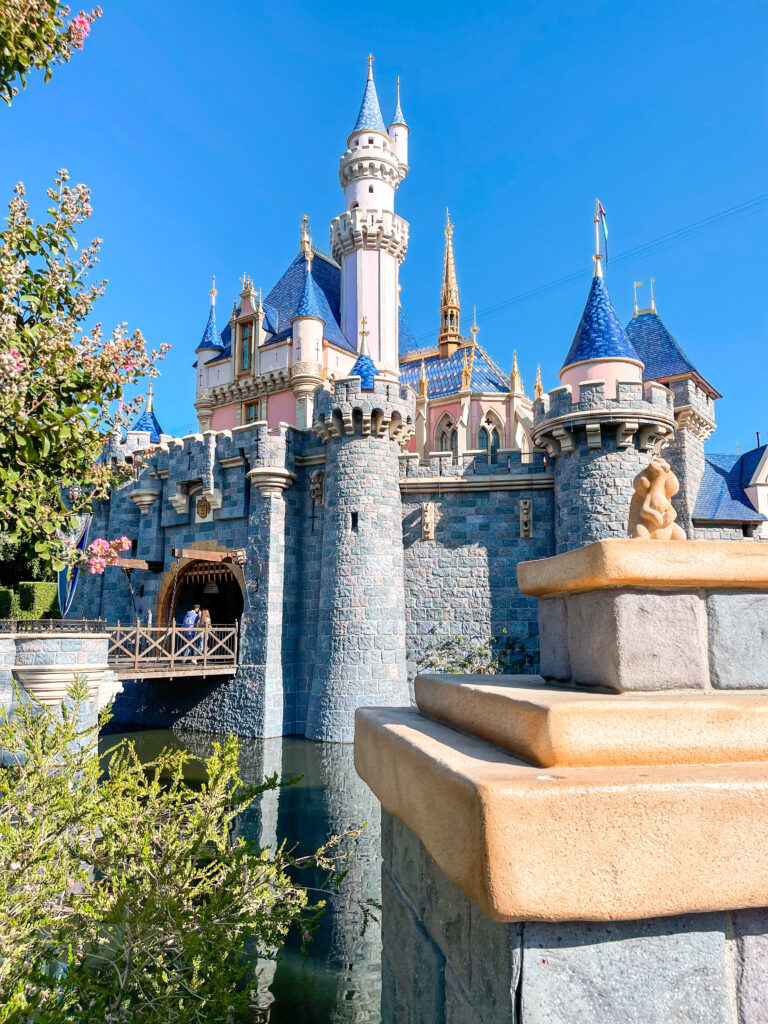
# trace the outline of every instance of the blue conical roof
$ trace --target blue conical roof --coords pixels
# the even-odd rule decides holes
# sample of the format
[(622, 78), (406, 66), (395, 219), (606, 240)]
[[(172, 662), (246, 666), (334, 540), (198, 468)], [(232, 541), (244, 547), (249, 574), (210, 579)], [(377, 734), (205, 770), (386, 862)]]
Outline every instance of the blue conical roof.
[(325, 322), (326, 318), (323, 315), (320, 298), (312, 275), (310, 262), (306, 262), (305, 277), (303, 291), (297, 307), (291, 321), (301, 317), (313, 317)]
[(352, 134), (367, 130), (375, 130), (386, 134), (386, 129), (383, 120), (373, 77), (368, 78), (361, 106)]
[(162, 429), (153, 411), (153, 402), (151, 394), (147, 398), (145, 409), (136, 422), (133, 428), (134, 431), (149, 432), (151, 443), (159, 444), (161, 440)]
[(390, 126), (395, 125), (401, 125), (408, 127), (401, 108), (399, 90), (399, 86), (398, 86), (396, 107), (393, 115), (390, 121)]
[(200, 342), (196, 350), (216, 348), (221, 348), (222, 344), (219, 330), (217, 324), (215, 306), (212, 302), (210, 309), (208, 320)]
[(592, 282), (590, 292), (577, 330), (562, 369), (580, 362), (602, 359), (624, 359), (642, 362), (620, 321), (610, 299), (602, 277), (594, 276)]
[(364, 390), (373, 390), (374, 386), (374, 378), (378, 375), (378, 371), (371, 357), (366, 353), (360, 353), (349, 375), (361, 377), (361, 388)]

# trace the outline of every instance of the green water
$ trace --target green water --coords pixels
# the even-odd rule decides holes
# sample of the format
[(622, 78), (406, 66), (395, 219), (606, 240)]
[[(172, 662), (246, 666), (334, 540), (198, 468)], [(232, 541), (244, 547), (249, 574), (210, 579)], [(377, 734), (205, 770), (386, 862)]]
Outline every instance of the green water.
[[(295, 737), (267, 740), (241, 740), (241, 770), (246, 781), (257, 782), (276, 772), (283, 779), (303, 775), (299, 783), (263, 797), (238, 820), (238, 832), (263, 847), (271, 847), (284, 838), (300, 852), (312, 852), (330, 835), (369, 821), (369, 825), (357, 843), (355, 856), (343, 865), (350, 868), (340, 893), (332, 899), (307, 954), (301, 954), (298, 936), (292, 935), (274, 963), (263, 965), (260, 1004), (269, 1005), (268, 1024), (380, 1024), (380, 963), (381, 947), (379, 926), (372, 923), (361, 937), (362, 914), (356, 905), (361, 898), (380, 898), (380, 815), (378, 803), (354, 771), (352, 746), (348, 744), (318, 744)], [(209, 754), (214, 735), (162, 730), (119, 731), (126, 727), (114, 723), (101, 738), (102, 752), (125, 734), (134, 742), (141, 758), (149, 762), (163, 746), (183, 748), (199, 759)], [(298, 880), (306, 886), (319, 886), (323, 877), (303, 871)], [(192, 762), (188, 776), (191, 785), (201, 780), (201, 768)]]

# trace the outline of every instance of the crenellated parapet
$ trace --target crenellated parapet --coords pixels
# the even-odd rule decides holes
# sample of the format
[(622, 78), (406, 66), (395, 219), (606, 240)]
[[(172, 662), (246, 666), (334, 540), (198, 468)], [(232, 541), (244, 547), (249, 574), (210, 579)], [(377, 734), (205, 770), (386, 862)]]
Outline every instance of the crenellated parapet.
[(362, 390), (360, 377), (350, 377), (335, 382), (333, 393), (325, 389), (318, 389), (315, 394), (313, 430), (324, 443), (334, 438), (358, 436), (394, 440), (403, 448), (410, 439), (415, 429), (415, 394), (409, 386), (375, 377), (373, 390)]
[(602, 449), (608, 442), (617, 449), (637, 448), (642, 451), (654, 451), (671, 439), (676, 427), (673, 395), (668, 387), (653, 381), (640, 382), (630, 381), (616, 383), (616, 398), (606, 398), (605, 381), (589, 380), (579, 384), (579, 400), (574, 402), (570, 385), (561, 386), (542, 396), (534, 404), (533, 440), (540, 447), (545, 447), (550, 458), (576, 451), (580, 434), (584, 437), (588, 449)]
[(407, 172), (407, 167), (400, 162), (392, 148), (390, 142), (377, 133), (371, 135), (372, 142), (347, 148), (340, 158), (339, 179), (341, 186), (346, 189), (350, 184), (362, 179), (376, 178), (396, 189)]
[(365, 249), (384, 251), (395, 257), (398, 263), (402, 263), (407, 253), (409, 238), (409, 223), (390, 210), (363, 209), (357, 206), (332, 219), (330, 233), (330, 241), (334, 259), (341, 261), (342, 257), (358, 250)]

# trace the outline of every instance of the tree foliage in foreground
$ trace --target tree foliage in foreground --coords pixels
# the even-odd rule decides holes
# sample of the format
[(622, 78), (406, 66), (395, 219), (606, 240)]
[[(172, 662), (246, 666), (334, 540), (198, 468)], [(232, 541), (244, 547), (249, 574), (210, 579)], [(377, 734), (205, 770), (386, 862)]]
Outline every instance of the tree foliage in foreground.
[(74, 514), (88, 512), (94, 498), (105, 497), (110, 486), (124, 478), (127, 468), (100, 461), (106, 437), (135, 415), (140, 400), (122, 405), (123, 390), (148, 375), (157, 375), (155, 363), (170, 346), (163, 344), (148, 354), (141, 332), (128, 333), (124, 323), (105, 337), (100, 324), (85, 328), (97, 299), (104, 293), (105, 282), (87, 280), (98, 260), (100, 238), (77, 250), (76, 228), (91, 216), (90, 193), (85, 185), (68, 185), (68, 172), (61, 170), (48, 194), (51, 204), (46, 222), (35, 223), (30, 215), (22, 184), (16, 186), (5, 228), (0, 234), (0, 521), (12, 540), (34, 540), (37, 553), (47, 559), (62, 559), (65, 553), (56, 535), (74, 528)]
[(10, 105), (20, 86), (25, 87), (29, 71), (43, 70), (46, 83), (51, 79), (53, 66), (68, 62), (76, 49), (82, 49), (92, 23), (103, 14), (99, 6), (89, 12), (81, 11), (69, 21), (70, 8), (56, 0), (0, 0), (0, 96)]
[(288, 870), (309, 863), (334, 873), (340, 840), (357, 835), (354, 831), (334, 838), (312, 857), (297, 861), (285, 849), (261, 850), (233, 834), (233, 821), (264, 791), (278, 786), (276, 775), (258, 787), (243, 785), (238, 770), (238, 744), (233, 737), (218, 745), (205, 763), (207, 781), (196, 791), (183, 781), (187, 752), (165, 750), (150, 765), (142, 765), (130, 741), (116, 745), (99, 780), (99, 763), (94, 751), (98, 730), (77, 724), (87, 695), (84, 681), (77, 680), (60, 714), (34, 703), (17, 705), (17, 714), (0, 718), (0, 748), (17, 752), (0, 776), (0, 1022), (51, 1024), (140, 1021), (144, 1024), (188, 1024), (245, 1019), (256, 957), (271, 957), (292, 924), (298, 924), (307, 940), (324, 904), (309, 905), (306, 891), (290, 879)]

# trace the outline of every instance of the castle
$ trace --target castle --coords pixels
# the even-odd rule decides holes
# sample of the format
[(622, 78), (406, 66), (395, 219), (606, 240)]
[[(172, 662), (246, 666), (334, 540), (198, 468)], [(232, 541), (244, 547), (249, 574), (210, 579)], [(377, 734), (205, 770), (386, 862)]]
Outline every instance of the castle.
[[(141, 468), (94, 509), (90, 536), (131, 537), (134, 556), (149, 566), (128, 576), (115, 567), (80, 581), (69, 610), (70, 617), (167, 623), (203, 600), (217, 622), (240, 622), (239, 668), (233, 678), (128, 683), (116, 710), (122, 719), (255, 736), (297, 735), (349, 742), (358, 705), (406, 705), (415, 668), (435, 641), (449, 636), (491, 639), (508, 672), (538, 671), (537, 602), (517, 589), (516, 563), (560, 553), (601, 538), (625, 536), (633, 478), (661, 449), (682, 485), (674, 500), (679, 523), (690, 538), (768, 538), (768, 445), (737, 455), (708, 455), (703, 444), (715, 428), (716, 389), (701, 375), (664, 325), (653, 302), (622, 325), (607, 293), (598, 245), (588, 299), (555, 388), (545, 393), (539, 372), (533, 398), (526, 395), (515, 357), (507, 376), (479, 345), (477, 325), (462, 336), (452, 225), (447, 219), (439, 330), (433, 347), (417, 350), (400, 303), (399, 268), (406, 256), (410, 225), (395, 213), (395, 194), (407, 175), (409, 130), (398, 98), (391, 122), (384, 126), (370, 60), (363, 100), (338, 168), (345, 208), (331, 223), (331, 255), (314, 246), (304, 217), (297, 256), (264, 299), (246, 275), (227, 325), (219, 330), (213, 286), (209, 316), (195, 356), (198, 433), (178, 439), (163, 434), (150, 398), (134, 429), (108, 445), (106, 457), (130, 462), (141, 450)], [(245, 564), (211, 564), (175, 552), (245, 550)]]

